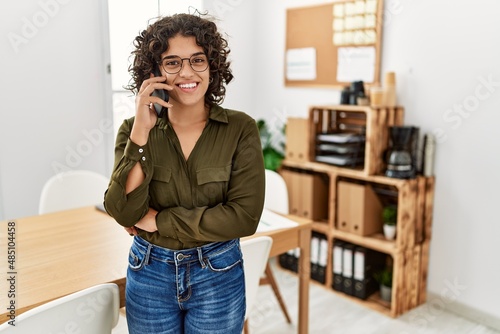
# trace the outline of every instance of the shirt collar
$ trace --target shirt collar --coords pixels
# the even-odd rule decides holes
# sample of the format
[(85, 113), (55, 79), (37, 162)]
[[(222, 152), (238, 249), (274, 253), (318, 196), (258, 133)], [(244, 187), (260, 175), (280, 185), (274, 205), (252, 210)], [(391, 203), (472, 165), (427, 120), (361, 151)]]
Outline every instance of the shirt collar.
[(228, 118), (226, 109), (225, 109), (218, 105), (213, 105), (215, 106), (212, 106), (209, 112), (209, 119), (223, 123), (228, 123)]

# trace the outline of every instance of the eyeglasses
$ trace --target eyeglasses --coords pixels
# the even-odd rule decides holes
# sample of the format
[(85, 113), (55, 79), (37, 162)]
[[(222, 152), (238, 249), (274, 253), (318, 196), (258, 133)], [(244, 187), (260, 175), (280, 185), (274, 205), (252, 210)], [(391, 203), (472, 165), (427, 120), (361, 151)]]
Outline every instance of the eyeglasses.
[(168, 56), (161, 60), (160, 65), (168, 74), (176, 74), (182, 70), (184, 60), (189, 60), (190, 67), (196, 72), (201, 72), (205, 71), (208, 67), (208, 60), (206, 55), (202, 53), (198, 54), (195, 54), (188, 58), (182, 58), (178, 56)]

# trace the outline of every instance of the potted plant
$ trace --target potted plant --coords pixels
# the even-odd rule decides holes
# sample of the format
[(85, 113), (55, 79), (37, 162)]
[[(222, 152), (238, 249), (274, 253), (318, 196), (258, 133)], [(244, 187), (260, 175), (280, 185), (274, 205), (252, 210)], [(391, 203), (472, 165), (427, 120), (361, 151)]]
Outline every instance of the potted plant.
[(391, 302), (392, 290), (392, 270), (387, 269), (389, 268), (385, 268), (375, 273), (374, 276), (375, 280), (379, 283), (380, 289), (380, 295), (382, 300), (389, 302)]
[(265, 120), (261, 119), (257, 121), (258, 128), (260, 135), (261, 141), (265, 168), (271, 170), (276, 171), (281, 165), (281, 163), (284, 158), (284, 145), (283, 141), (284, 135), (284, 125), (280, 131), (272, 131), (268, 126)]
[(397, 211), (397, 207), (393, 205), (389, 205), (384, 207), (382, 213), (383, 227), (384, 235), (387, 240), (393, 240), (395, 237), (396, 233)]

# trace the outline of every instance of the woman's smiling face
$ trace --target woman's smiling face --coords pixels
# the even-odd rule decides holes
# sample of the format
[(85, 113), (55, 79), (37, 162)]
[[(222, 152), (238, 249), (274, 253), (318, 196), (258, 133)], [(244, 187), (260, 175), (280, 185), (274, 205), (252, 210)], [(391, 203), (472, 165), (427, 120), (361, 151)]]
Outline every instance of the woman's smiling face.
[[(173, 104), (177, 103), (184, 106), (194, 106), (199, 105), (204, 108), (205, 100), (205, 95), (209, 86), (210, 74), (208, 63), (202, 47), (197, 44), (194, 36), (183, 36), (179, 34), (169, 39), (169, 48), (161, 55), (162, 63), (161, 70), (163, 75), (167, 77), (167, 83), (175, 88), (171, 91), (169, 91), (169, 95)], [(178, 57), (182, 59), (182, 65), (180, 71), (174, 74), (166, 73), (175, 71), (169, 70), (167, 64), (173, 57)], [(207, 67), (203, 71), (203, 66), (197, 65), (197, 62), (201, 64), (205, 59)], [(193, 67), (189, 63), (193, 62)], [(196, 72), (193, 68), (198, 69)]]

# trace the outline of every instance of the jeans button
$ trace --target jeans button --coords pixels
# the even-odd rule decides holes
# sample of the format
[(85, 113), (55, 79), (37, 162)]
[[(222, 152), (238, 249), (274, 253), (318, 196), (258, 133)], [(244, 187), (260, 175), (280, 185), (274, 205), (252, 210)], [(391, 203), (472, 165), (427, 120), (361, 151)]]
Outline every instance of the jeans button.
[(176, 256), (176, 258), (178, 261), (182, 261), (185, 257), (182, 253), (178, 253)]

